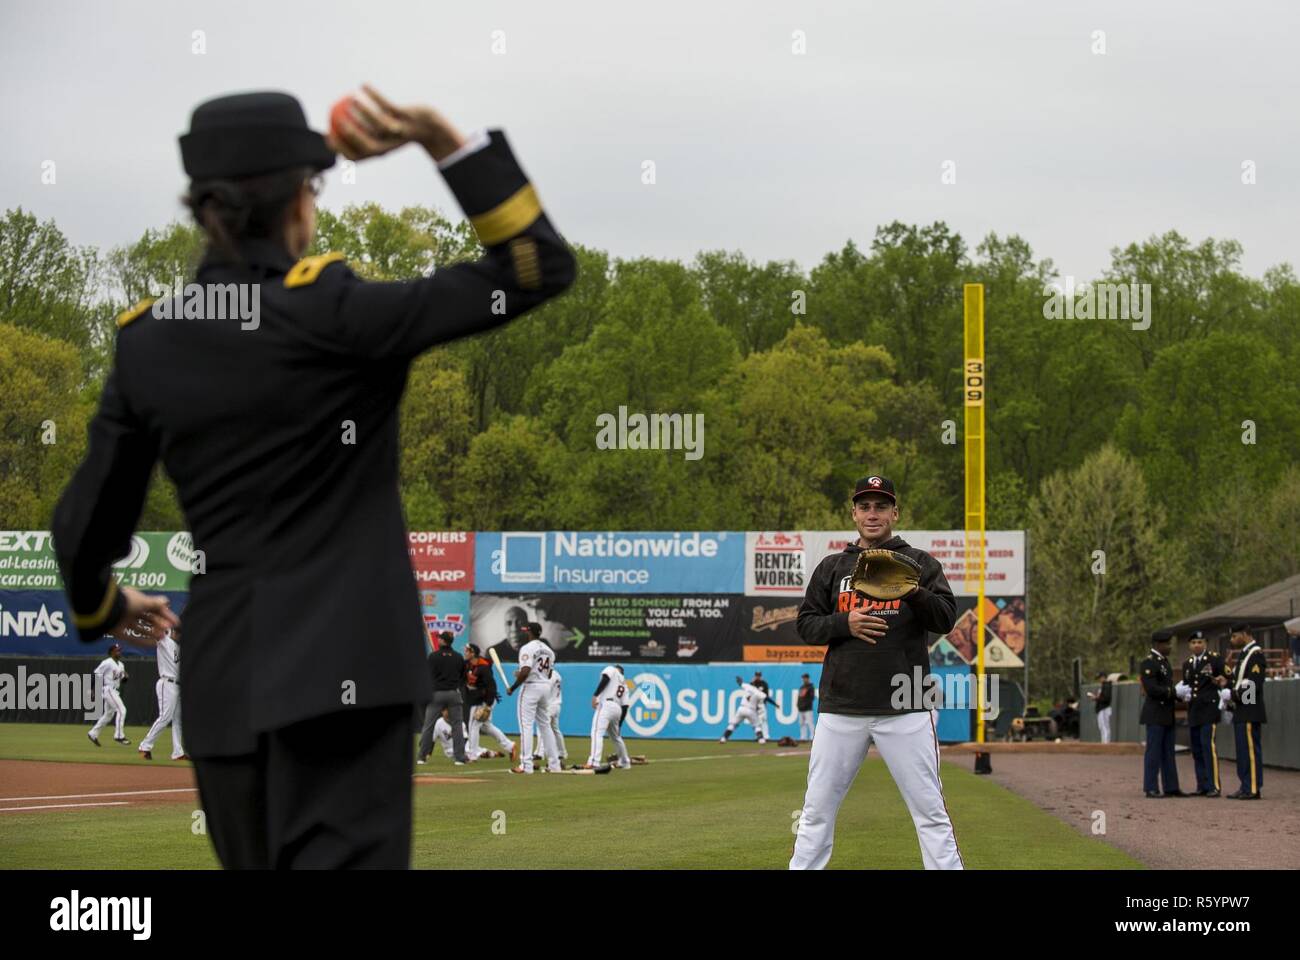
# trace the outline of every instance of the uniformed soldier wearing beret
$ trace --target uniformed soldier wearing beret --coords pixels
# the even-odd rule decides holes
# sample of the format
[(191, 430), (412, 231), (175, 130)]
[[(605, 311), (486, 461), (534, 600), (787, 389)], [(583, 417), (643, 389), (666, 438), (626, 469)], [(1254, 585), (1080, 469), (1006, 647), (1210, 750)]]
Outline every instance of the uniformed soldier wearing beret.
[(1174, 714), (1176, 698), (1172, 668), (1168, 659), (1172, 637), (1168, 632), (1160, 631), (1153, 635), (1151, 654), (1140, 665), (1140, 678), (1144, 696), (1141, 708), (1139, 722), (1146, 726), (1146, 744), (1144, 760), (1144, 791), (1147, 798), (1188, 796), (1179, 789), (1174, 748)]
[[(309, 129), (298, 101), (280, 92), (221, 97), (199, 105), (179, 146), (190, 185), (187, 202), (210, 242), (196, 278), (207, 292), (206, 305), (146, 302), (120, 316), (115, 360), (89, 431), (89, 451), (57, 507), (52, 531), (80, 638), (88, 642), (143, 619), (154, 637), (177, 620), (163, 599), (117, 585), (109, 565), (127, 552), (154, 464), (160, 458), (171, 476), (205, 569), (195, 574), (186, 611), (186, 732), (210, 835), (226, 867), (405, 867), (410, 856), (413, 708), (431, 696), (424, 665), (425, 633), (408, 555), (398, 480), (398, 409), (412, 360), (435, 344), (494, 328), (564, 291), (574, 278), (575, 263), (499, 130), (466, 138), (431, 107), (398, 108), (368, 87), (341, 125), (337, 142)], [(364, 283), (336, 253), (303, 257), (315, 234), (314, 176), (334, 163), (336, 150), (357, 161), (410, 143), (421, 145), (439, 168), (486, 250), (481, 258), (411, 282)], [(210, 308), (247, 294), (259, 315)]]
[(1186, 701), (1190, 741), (1197, 782), (1196, 794), (1211, 797), (1219, 797), (1221, 789), (1215, 734), (1220, 715), (1219, 679), (1227, 675), (1223, 658), (1219, 654), (1206, 651), (1207, 644), (1203, 632), (1198, 630), (1189, 639), (1190, 656), (1183, 662), (1180, 694)]
[(1267, 667), (1264, 651), (1250, 634), (1248, 623), (1238, 623), (1231, 627), (1230, 644), (1240, 652), (1235, 667), (1220, 685), (1231, 692), (1236, 753), (1236, 762), (1240, 783), (1239, 791), (1226, 795), (1228, 799), (1261, 799), (1263, 769), (1262, 746), (1262, 726), (1267, 720), (1264, 701), (1264, 692)]

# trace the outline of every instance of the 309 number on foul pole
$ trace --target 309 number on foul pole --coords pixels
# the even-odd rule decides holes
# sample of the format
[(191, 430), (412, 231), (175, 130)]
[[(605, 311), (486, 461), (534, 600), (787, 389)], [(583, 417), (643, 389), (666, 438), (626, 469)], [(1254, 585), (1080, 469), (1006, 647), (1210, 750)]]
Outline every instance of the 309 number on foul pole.
[(967, 359), (965, 363), (965, 406), (982, 406), (984, 402), (985, 378), (983, 361), (978, 359)]

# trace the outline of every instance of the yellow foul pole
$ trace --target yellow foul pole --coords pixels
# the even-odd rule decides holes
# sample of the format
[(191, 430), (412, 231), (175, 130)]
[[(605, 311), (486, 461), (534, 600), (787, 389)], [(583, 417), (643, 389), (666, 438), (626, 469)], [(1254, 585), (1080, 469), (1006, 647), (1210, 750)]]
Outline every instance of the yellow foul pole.
[(977, 640), (977, 663), (976, 667), (978, 698), (976, 743), (985, 742), (985, 548), (985, 405), (986, 383), (984, 355), (984, 290), (982, 284), (964, 284), (964, 443), (965, 465), (965, 580), (969, 591), (972, 578), (977, 578), (976, 634)]

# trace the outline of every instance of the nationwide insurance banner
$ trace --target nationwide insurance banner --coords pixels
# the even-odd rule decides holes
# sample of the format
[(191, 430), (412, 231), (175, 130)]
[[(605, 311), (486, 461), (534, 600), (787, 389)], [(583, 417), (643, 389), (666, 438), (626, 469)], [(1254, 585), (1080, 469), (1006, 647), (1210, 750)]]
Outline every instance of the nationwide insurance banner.
[(636, 593), (662, 595), (701, 593), (743, 594), (746, 534), (735, 532), (601, 532), (551, 531), (547, 532), (477, 532), (475, 550), (475, 591), (490, 593), (521, 591), (552, 593)]

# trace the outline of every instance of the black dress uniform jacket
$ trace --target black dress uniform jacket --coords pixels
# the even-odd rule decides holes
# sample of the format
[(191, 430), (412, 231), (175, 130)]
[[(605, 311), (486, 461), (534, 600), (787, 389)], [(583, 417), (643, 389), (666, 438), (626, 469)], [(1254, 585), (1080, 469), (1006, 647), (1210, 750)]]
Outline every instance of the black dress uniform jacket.
[(1172, 726), (1174, 722), (1176, 695), (1171, 664), (1167, 658), (1153, 653), (1142, 662), (1140, 667), (1142, 688), (1145, 695), (1141, 707), (1139, 722), (1143, 725)]
[(55, 546), (81, 638), (91, 643), (120, 619), (124, 607), (109, 565), (127, 552), (155, 461), (161, 458), (174, 483), (206, 572), (193, 577), (185, 619), (184, 687), (187, 745), (197, 758), (252, 753), (259, 733), (342, 710), (428, 702), (427, 641), (408, 555), (398, 483), (398, 408), (412, 359), (435, 344), (502, 324), (569, 287), (575, 259), (550, 223), (501, 132), (493, 130), (488, 144), (442, 172), (487, 252), (475, 262), (447, 267), (415, 282), (362, 282), (336, 253), (294, 262), (278, 244), (258, 240), (241, 245), (241, 263), (210, 255), (197, 272), (199, 284), (260, 283), (260, 317), (255, 330), (236, 319), (160, 319), (145, 305), (120, 317), (115, 362), (89, 430), (89, 450), (54, 514)]
[(1216, 653), (1207, 652), (1199, 658), (1188, 657), (1182, 666), (1182, 681), (1190, 687), (1191, 697), (1188, 703), (1188, 725), (1193, 726), (1217, 723), (1220, 717), (1219, 688), (1214, 681), (1219, 676), (1228, 677), (1222, 657)]
[[(854, 592), (850, 582), (857, 555), (863, 548), (855, 542), (822, 560), (810, 578), (805, 598), (800, 608), (796, 625), (800, 637), (808, 644), (827, 646), (819, 687), (820, 712), (856, 715), (888, 715), (925, 710), (917, 699), (908, 699), (901, 708), (896, 704), (893, 678), (903, 676), (913, 685), (919, 672), (923, 685), (929, 674), (929, 633), (946, 634), (955, 625), (955, 598), (938, 561), (923, 550), (908, 545), (901, 537), (894, 537), (879, 546), (908, 556), (921, 565), (920, 586), (909, 598), (892, 601), (874, 601)], [(873, 644), (853, 637), (848, 628), (849, 611), (857, 608), (887, 621), (886, 633)], [(913, 688), (912, 692), (918, 699), (925, 691)]]
[(1243, 648), (1236, 667), (1229, 678), (1233, 694), (1233, 724), (1267, 722), (1264, 700), (1264, 694), (1267, 666), (1265, 652), (1254, 640)]

